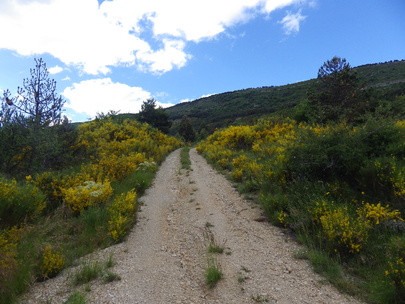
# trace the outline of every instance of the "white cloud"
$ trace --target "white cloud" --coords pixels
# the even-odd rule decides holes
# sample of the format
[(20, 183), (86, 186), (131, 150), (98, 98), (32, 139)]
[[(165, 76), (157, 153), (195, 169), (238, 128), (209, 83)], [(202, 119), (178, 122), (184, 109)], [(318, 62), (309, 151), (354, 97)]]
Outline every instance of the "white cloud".
[(174, 106), (176, 104), (170, 103), (162, 103), (158, 101), (157, 100), (157, 105), (163, 108), (166, 108)]
[(62, 68), (57, 65), (56, 66), (49, 68), (48, 67), (48, 72), (51, 74), (55, 74), (59, 73), (63, 71), (63, 68)]
[[(89, 74), (108, 74), (113, 66), (134, 66), (144, 71), (160, 74), (184, 66), (191, 57), (185, 50), (187, 41), (197, 42), (214, 38), (236, 24), (245, 22), (262, 14), (268, 14), (274, 10), (297, 3), (305, 3), (306, 0), (195, 0), (150, 0), (146, 1), (118, 0), (104, 1), (100, 6), (97, 0), (0, 0), (0, 47), (15, 51), (21, 55), (35, 55), (48, 53), (60, 60), (65, 64), (75, 66)], [(295, 31), (303, 17), (299, 14), (288, 15), (281, 22), (288, 31)]]
[(163, 40), (164, 48), (157, 51), (139, 52), (137, 57), (141, 62), (141, 68), (146, 71), (149, 71), (155, 74), (161, 74), (169, 71), (176, 67), (177, 68), (183, 67), (191, 56), (186, 54), (183, 50), (185, 45), (183, 41), (177, 40), (170, 40), (167, 39)]
[(64, 96), (70, 100), (66, 103), (65, 107), (73, 110), (78, 113), (84, 113), (92, 117), (96, 116), (97, 113), (106, 113), (111, 110), (118, 111), (121, 113), (137, 113), (141, 108), (142, 102), (151, 97), (151, 94), (139, 87), (132, 87), (125, 84), (114, 82), (109, 78), (105, 78), (101, 79), (95, 79), (82, 81), (79, 83), (75, 83), (70, 87), (66, 88), (62, 94)]
[(288, 6), (294, 4), (303, 4), (307, 1), (303, 0), (275, 0), (277, 1), (270, 0), (266, 0), (265, 2), (264, 0), (263, 10), (264, 12), (269, 13), (277, 9)]
[(306, 16), (302, 16), (301, 14), (301, 10), (295, 14), (293, 14), (290, 12), (286, 13), (288, 14), (278, 23), (281, 23), (286, 34), (289, 35), (295, 32), (298, 32), (300, 28), (300, 22), (304, 20), (305, 20)]

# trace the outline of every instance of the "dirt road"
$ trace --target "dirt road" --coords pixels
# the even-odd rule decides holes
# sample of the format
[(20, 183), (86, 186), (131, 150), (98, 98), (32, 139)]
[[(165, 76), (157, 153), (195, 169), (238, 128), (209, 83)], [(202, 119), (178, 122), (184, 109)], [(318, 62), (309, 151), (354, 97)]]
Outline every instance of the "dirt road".
[[(160, 167), (153, 185), (141, 200), (144, 205), (138, 215), (138, 222), (125, 242), (105, 249), (91, 256), (92, 260), (105, 261), (111, 253), (118, 264), (111, 270), (120, 276), (121, 280), (106, 284), (97, 280), (85, 292), (88, 303), (146, 303), (150, 304), (177, 303), (292, 303), (360, 303), (354, 299), (340, 293), (312, 271), (307, 261), (295, 259), (292, 254), (299, 248), (282, 230), (262, 221), (257, 221), (263, 218), (260, 209), (251, 202), (244, 200), (224, 177), (216, 173), (193, 148), (190, 152), (192, 171), (180, 170), (179, 150), (170, 154)], [(67, 270), (56, 278), (36, 285), (22, 303), (63, 303), (72, 291), (69, 275), (73, 270)], [(207, 286), (204, 275), (209, 262), (215, 259), (223, 274), (223, 278), (213, 289)], [(218, 245), (224, 248), (224, 253), (208, 254), (208, 247), (212, 240)]]

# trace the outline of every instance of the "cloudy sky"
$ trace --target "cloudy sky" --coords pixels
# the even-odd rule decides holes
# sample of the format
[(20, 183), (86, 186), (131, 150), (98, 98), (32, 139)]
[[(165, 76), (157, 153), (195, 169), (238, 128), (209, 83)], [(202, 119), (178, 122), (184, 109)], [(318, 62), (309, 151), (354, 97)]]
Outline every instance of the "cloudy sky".
[(293, 83), (316, 77), (318, 68), (327, 60), (335, 56), (344, 57), (353, 66), (405, 58), (405, 0), (397, 0), (169, 0), (0, 0), (0, 93), (7, 88), (14, 93), (35, 65), (34, 58), (43, 58), (53, 79), (57, 80), (57, 90), (66, 100), (64, 113), (73, 121), (86, 121), (99, 113), (111, 110), (134, 113), (138, 112), (143, 101), (153, 97), (164, 107), (212, 94), (247, 88)]

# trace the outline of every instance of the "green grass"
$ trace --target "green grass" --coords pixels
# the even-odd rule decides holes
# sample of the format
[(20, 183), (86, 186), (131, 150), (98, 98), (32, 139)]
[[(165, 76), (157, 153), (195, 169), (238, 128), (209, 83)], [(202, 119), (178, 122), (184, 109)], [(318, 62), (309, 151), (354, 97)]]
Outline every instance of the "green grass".
[(219, 264), (213, 259), (209, 261), (208, 266), (206, 270), (205, 276), (206, 282), (209, 287), (210, 288), (214, 288), (217, 284), (223, 277), (223, 275), (220, 269)]
[(269, 302), (268, 296), (266, 295), (255, 295), (257, 296), (252, 296), (252, 300), (253, 300), (258, 303), (265, 303)]
[(80, 292), (76, 291), (77, 292), (72, 293), (64, 304), (85, 304), (86, 302), (86, 298), (85, 294), (84, 294)]
[(90, 282), (96, 279), (101, 276), (103, 271), (102, 267), (99, 263), (90, 261), (86, 261), (74, 275), (73, 279), (73, 283), (75, 286), (85, 284)]
[(138, 171), (133, 171), (128, 177), (123, 180), (114, 182), (111, 184), (114, 190), (114, 194), (117, 195), (125, 193), (134, 188), (136, 190), (138, 197), (142, 195), (150, 186), (155, 175), (155, 170), (142, 170)]
[(121, 277), (117, 274), (107, 270), (106, 272), (105, 270), (105, 276), (104, 274), (103, 280), (106, 284), (107, 283), (115, 281), (121, 280)]
[(180, 152), (180, 160), (182, 169), (190, 170), (191, 168), (191, 163), (189, 154), (190, 148), (191, 147), (184, 147)]
[(214, 225), (212, 223), (208, 222), (206, 222), (205, 225), (206, 228), (214, 227)]
[[(113, 258), (113, 255), (111, 254), (106, 261), (102, 263), (91, 261), (85, 261), (81, 267), (74, 273), (72, 280), (73, 285), (76, 286), (87, 284), (99, 278), (102, 278), (103, 283), (107, 283), (119, 280), (122, 278), (117, 274), (109, 270), (109, 268), (113, 267), (116, 263)], [(91, 289), (89, 284), (87, 288)]]
[(237, 280), (239, 284), (240, 283), (244, 283), (246, 281), (246, 277), (243, 277), (239, 276)]
[(108, 259), (105, 263), (105, 267), (108, 268), (110, 268), (116, 265), (116, 261), (114, 259), (113, 254), (110, 254)]
[(208, 250), (207, 248), (208, 253), (218, 253), (222, 254), (224, 252), (225, 248), (225, 246), (221, 244), (218, 243), (213, 233), (210, 229), (210, 227), (214, 227), (214, 225), (208, 222), (206, 222), (205, 227), (205, 229), (203, 229), (203, 235), (206, 240), (208, 244)]
[(248, 273), (252, 271), (247, 268), (248, 267), (242, 266), (241, 268), (244, 272)]
[(216, 244), (210, 244), (208, 250), (209, 253), (218, 253), (222, 254), (224, 251), (224, 247)]

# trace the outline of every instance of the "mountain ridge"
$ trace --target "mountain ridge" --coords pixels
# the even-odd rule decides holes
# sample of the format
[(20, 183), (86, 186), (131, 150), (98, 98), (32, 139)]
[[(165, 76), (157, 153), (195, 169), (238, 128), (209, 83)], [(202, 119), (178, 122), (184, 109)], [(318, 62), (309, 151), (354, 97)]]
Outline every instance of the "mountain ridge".
[[(307, 91), (312, 84), (316, 81), (316, 78), (295, 83), (278, 86), (266, 86), (255, 88), (250, 88), (214, 94), (207, 97), (203, 97), (187, 102), (180, 103), (164, 109), (169, 115), (169, 119), (174, 121), (171, 131), (172, 135), (177, 132), (179, 122), (185, 114), (189, 117), (194, 128), (199, 132), (204, 129), (209, 133), (213, 132), (217, 128), (225, 127), (231, 124), (249, 123), (261, 116), (281, 111), (287, 111), (306, 98)], [(367, 64), (352, 68), (356, 72), (361, 83), (364, 83), (367, 89), (372, 88), (377, 93), (382, 96), (393, 96), (405, 94), (405, 60), (393, 60), (388, 62)]]

